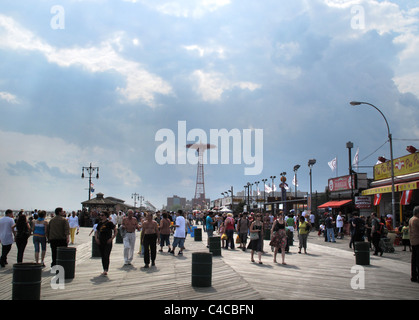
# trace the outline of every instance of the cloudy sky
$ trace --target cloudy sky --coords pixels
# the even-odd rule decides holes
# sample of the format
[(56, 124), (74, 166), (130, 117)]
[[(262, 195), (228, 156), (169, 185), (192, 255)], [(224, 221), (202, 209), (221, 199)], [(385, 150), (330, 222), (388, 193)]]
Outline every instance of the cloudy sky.
[[(353, 141), (352, 157), (359, 147), (360, 166), (373, 166), (381, 155), (390, 156), (385, 122), (377, 111), (366, 105), (355, 107), (348, 105), (351, 100), (365, 101), (378, 106), (387, 117), (394, 140), (394, 157), (404, 156), (406, 145), (419, 145), (419, 0), (335, 0), (101, 0), (19, 1), (2, 0), (0, 6), (0, 208), (51, 209), (61, 205), (67, 210), (79, 209), (88, 195), (88, 180), (81, 178), (82, 166), (99, 166), (100, 179), (93, 179), (95, 191), (134, 203), (130, 195), (138, 193), (159, 208), (174, 194), (190, 199), (194, 196), (196, 174), (195, 153), (186, 151), (185, 144), (210, 139), (211, 133), (225, 129), (241, 139), (230, 140), (230, 146), (221, 145), (205, 167), (205, 183), (207, 197), (215, 198), (232, 186), (239, 192), (247, 182), (254, 182), (285, 171), (290, 185), (294, 165), (301, 164), (298, 174), (299, 190), (309, 191), (308, 159), (315, 158), (317, 162), (313, 169), (313, 190), (323, 191), (330, 177), (348, 174), (347, 141)], [(331, 171), (327, 163), (335, 157), (339, 159), (337, 173)], [(360, 168), (358, 172), (366, 172), (372, 177), (372, 168)], [(254, 156), (253, 164), (245, 154), (246, 149)]]

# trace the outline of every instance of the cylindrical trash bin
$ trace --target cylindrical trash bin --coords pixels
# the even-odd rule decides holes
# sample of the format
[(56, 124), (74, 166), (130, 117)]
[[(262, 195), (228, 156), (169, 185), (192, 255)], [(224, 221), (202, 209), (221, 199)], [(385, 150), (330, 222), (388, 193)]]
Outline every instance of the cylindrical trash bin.
[(288, 244), (289, 246), (293, 246), (293, 232), (292, 232), (288, 230), (287, 232), (287, 236)]
[(73, 279), (75, 274), (76, 249), (77, 248), (71, 247), (58, 247), (57, 250), (57, 257), (56, 264), (62, 266), (64, 269), (65, 275), (64, 279)]
[(355, 242), (354, 245), (355, 250), (356, 264), (359, 265), (369, 265), (370, 263), (370, 256), (369, 243), (367, 242)]
[(97, 243), (96, 244), (95, 236), (93, 236), (92, 239), (92, 258), (101, 257), (101, 255), (99, 247)]
[(212, 253), (199, 252), (197, 253), (192, 253), (192, 286), (197, 287), (210, 287), (212, 283)]
[(192, 226), (191, 229), (191, 237), (194, 237), (195, 236), (195, 232), (197, 228), (197, 226)]
[(214, 256), (221, 256), (221, 238), (219, 237), (209, 237), (209, 253), (210, 251), (213, 255)]
[(119, 244), (123, 243), (123, 238), (120, 231), (120, 227), (119, 229), (118, 227), (117, 232), (115, 243)]
[(264, 233), (264, 240), (270, 240), (270, 235), (271, 229), (266, 229)]
[(41, 288), (42, 268), (42, 264), (32, 263), (18, 263), (13, 265), (12, 296), (12, 300), (40, 300)]
[(202, 241), (202, 229), (198, 228), (197, 227), (194, 231), (194, 240), (197, 241)]

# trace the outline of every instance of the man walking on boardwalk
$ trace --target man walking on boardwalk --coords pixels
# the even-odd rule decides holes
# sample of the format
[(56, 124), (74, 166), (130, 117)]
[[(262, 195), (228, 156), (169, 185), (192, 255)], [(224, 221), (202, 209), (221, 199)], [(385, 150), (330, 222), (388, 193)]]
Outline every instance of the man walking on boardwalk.
[(157, 249), (157, 244), (160, 240), (159, 230), (157, 222), (153, 219), (153, 215), (151, 212), (147, 212), (145, 220), (142, 225), (142, 238), (143, 236), (142, 242), (144, 246), (144, 258), (145, 268), (148, 268), (151, 260), (151, 266), (155, 266), (156, 253)]
[(170, 253), (174, 254), (176, 246), (179, 246), (180, 250), (178, 254), (178, 255), (182, 255), (183, 254), (183, 250), (185, 238), (185, 219), (183, 215), (183, 211), (182, 210), (178, 210), (176, 216), (175, 225), (176, 229), (174, 235), (174, 239), (172, 247), (172, 251)]
[(409, 221), (410, 240), (412, 249), (411, 268), (411, 282), (419, 282), (419, 206), (415, 206), (413, 212), (413, 217)]
[(50, 221), (47, 227), (47, 231), (46, 235), (49, 242), (50, 243), (52, 259), (51, 267), (56, 266), (57, 247), (67, 247), (69, 242), (70, 231), (69, 222), (65, 217), (65, 213), (61, 207), (55, 208), (55, 216)]
[(13, 217), (13, 210), (7, 209), (4, 217), (0, 219), (0, 241), (2, 245), (2, 252), (0, 262), (1, 267), (5, 267), (7, 263), (7, 256), (11, 249), (12, 245), (14, 241), (14, 236), (16, 236), (16, 232), (13, 227), (15, 224)]
[(128, 216), (123, 218), (121, 228), (125, 229), (126, 233), (123, 238), (124, 250), (124, 259), (125, 265), (130, 265), (133, 259), (134, 249), (136, 237), (136, 231), (140, 229), (138, 221), (134, 216), (133, 210), (129, 209), (128, 212)]

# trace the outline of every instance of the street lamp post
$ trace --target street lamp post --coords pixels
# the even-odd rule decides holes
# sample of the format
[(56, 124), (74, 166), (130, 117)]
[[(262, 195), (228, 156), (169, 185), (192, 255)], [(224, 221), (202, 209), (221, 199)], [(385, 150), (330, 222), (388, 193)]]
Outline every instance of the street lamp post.
[(273, 213), (274, 217), (276, 213), (275, 196), (275, 192), (274, 189), (275, 191), (274, 184), (274, 178), (275, 180), (276, 176), (270, 176), (270, 177), (272, 180), (272, 186), (273, 202)]
[(231, 186), (231, 189), (227, 190), (227, 195), (228, 197), (228, 192), (231, 192), (231, 209), (232, 213), (234, 212), (233, 207), (234, 195), (233, 190), (233, 186)]
[[(244, 186), (245, 190), (245, 198), (246, 208), (247, 208), (246, 212), (250, 212), (249, 209), (249, 193), (250, 183), (246, 183), (248, 184)], [(247, 190), (247, 198), (246, 195), (246, 188)]]
[[(297, 165), (294, 166), (293, 170), (295, 174), (294, 175), (294, 179), (295, 193), (294, 197), (295, 199), (294, 198), (295, 202), (297, 199), (297, 186), (298, 182), (297, 177), (297, 172), (300, 167), (301, 166), (297, 164)], [(295, 203), (295, 214), (297, 211), (298, 207), (298, 203), (296, 202)]]
[(286, 172), (282, 172), (281, 174), (280, 172), (281, 179), (280, 177), (281, 185), (280, 183), (281, 191), (281, 201), (283, 205), (283, 210), (284, 214), (287, 214), (287, 210), (286, 195)]
[(310, 159), (308, 162), (309, 169), (310, 183), (310, 210), (311, 214), (313, 212), (312, 209), (312, 168), (316, 162), (316, 160), (314, 159)]
[(133, 193), (131, 197), (133, 200), (134, 198), (134, 208), (136, 208), (137, 200), (138, 200), (141, 198), (139, 197), (140, 195), (136, 193)]
[(353, 106), (359, 106), (357, 105), (365, 104), (370, 106), (374, 108), (381, 114), (385, 121), (387, 128), (390, 147), (391, 167), (391, 184), (392, 202), (391, 206), (392, 214), (393, 225), (394, 229), (396, 226), (395, 201), (395, 193), (394, 172), (393, 152), (392, 139), (392, 134), (391, 134), (388, 122), (385, 116), (381, 111), (381, 110), (372, 104), (367, 102), (352, 101), (349, 103)]
[(93, 167), (91, 163), (89, 167), (82, 167), (82, 173), (81, 178), (85, 178), (84, 174), (84, 170), (86, 170), (89, 175), (88, 177), (89, 179), (88, 196), (88, 200), (92, 199), (91, 198), (91, 183), (93, 173), (96, 171), (96, 179), (99, 179), (99, 167)]
[(262, 179), (262, 181), (264, 184), (264, 190), (263, 188), (264, 192), (264, 198), (263, 207), (263, 211), (265, 211), (266, 197), (266, 183), (267, 179)]

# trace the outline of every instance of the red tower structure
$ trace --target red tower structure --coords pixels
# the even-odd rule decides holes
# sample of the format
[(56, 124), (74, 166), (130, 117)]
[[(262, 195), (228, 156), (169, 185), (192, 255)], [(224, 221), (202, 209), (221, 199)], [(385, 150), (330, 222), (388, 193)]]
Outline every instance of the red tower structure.
[(198, 162), (197, 173), (196, 184), (195, 195), (192, 201), (192, 207), (195, 209), (200, 209), (204, 207), (202, 206), (210, 200), (205, 198), (205, 193), (204, 170), (203, 155), (205, 150), (215, 148), (216, 146), (209, 144), (204, 144), (200, 142), (200, 143), (189, 144), (185, 147), (191, 149), (196, 149), (196, 152), (198, 152)]

